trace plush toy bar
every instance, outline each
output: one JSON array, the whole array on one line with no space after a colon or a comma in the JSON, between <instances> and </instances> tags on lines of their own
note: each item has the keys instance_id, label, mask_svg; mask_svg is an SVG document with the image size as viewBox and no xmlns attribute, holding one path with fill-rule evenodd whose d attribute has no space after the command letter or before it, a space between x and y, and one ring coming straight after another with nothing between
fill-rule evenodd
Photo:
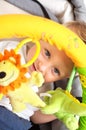
<instances>
[{"instance_id":1,"label":"plush toy bar","mask_svg":"<svg viewBox=\"0 0 86 130\"><path fill-rule=\"evenodd\" d=\"M0 16L0 20L1 28L0 28L2 31L0 33L0 37L1 39L4 38L20 37L29 37L33 39L39 40L41 39L48 42L53 45L54 44L60 49L64 50L67 54L74 62L76 66L82 67L86 67L86 60L85 62L84 57L86 57L86 47L82 40L78 37L72 32L68 29L55 22L49 20L44 18L41 18L36 16L28 15L20 15L16 14L18 15L2 15ZM65 31L65 36L64 34ZM81 55L82 52L82 57ZM38 28L39 26L39 30Z\"/></svg>"},{"instance_id":2,"label":"plush toy bar","mask_svg":"<svg viewBox=\"0 0 86 130\"><path fill-rule=\"evenodd\" d=\"M32 39L35 41L43 40L48 42L52 45L55 45L58 49L63 50L64 50L68 57L70 57L72 61L73 61L76 68L76 71L79 72L81 79L82 86L83 90L83 103L79 103L76 99L72 97L72 96L68 91L58 90L57 90L53 92L52 91L50 92L51 96L51 98L47 98L45 102L46 104L42 110L45 113L53 113L63 121L70 130L74 130L78 128L74 125L75 126L68 125L66 124L70 124L67 122L69 118L70 123L72 120L78 127L77 121L75 119L75 115L77 115L82 116L81 118L80 116L79 130L85 130L86 128L86 117L83 117L83 116L86 116L86 106L84 103L86 103L86 81L85 83L86 77L86 59L85 61L86 53L86 46L82 40L75 34L71 31L63 26L53 21L43 18L37 16L17 14L18 15L14 14L12 15L1 15L0 18L0 30L1 28L0 35L0 39L9 38L16 38L14 37L21 38L28 37ZM62 105L60 104L64 102L66 103L61 106ZM63 95L63 99L62 96L59 95ZM79 110L77 109L78 107L79 109ZM59 102L58 100L59 97ZM67 101L68 98L68 103ZM62 112L62 116L61 114Z\"/></svg>"}]
</instances>

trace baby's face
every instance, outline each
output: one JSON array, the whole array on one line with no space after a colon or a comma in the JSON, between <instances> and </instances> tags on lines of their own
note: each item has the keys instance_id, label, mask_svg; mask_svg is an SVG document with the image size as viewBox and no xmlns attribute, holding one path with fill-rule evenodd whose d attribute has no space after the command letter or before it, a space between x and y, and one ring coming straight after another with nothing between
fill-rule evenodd
<instances>
[{"instance_id":1,"label":"baby's face","mask_svg":"<svg viewBox=\"0 0 86 130\"><path fill-rule=\"evenodd\" d=\"M46 83L47 82L51 82L65 78L69 76L72 70L73 66L73 64L71 60L67 57L63 51L59 50L54 46L50 45L50 44L43 41L40 41L41 49L40 55L39 56L37 60L29 67L29 71L30 73L34 71L40 71L43 75ZM27 61L29 61L33 56L35 52L36 48L35 44L28 52L27 55Z\"/></svg>"}]
</instances>

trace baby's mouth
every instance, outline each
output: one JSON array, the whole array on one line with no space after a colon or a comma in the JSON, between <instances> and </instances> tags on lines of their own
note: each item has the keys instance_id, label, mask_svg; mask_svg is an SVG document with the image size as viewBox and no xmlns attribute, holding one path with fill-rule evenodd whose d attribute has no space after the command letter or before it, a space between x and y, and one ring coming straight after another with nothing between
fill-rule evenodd
<instances>
[{"instance_id":1,"label":"baby's mouth","mask_svg":"<svg viewBox=\"0 0 86 130\"><path fill-rule=\"evenodd\" d=\"M36 68L34 63L33 62L33 68L35 72L36 70Z\"/></svg>"},{"instance_id":2,"label":"baby's mouth","mask_svg":"<svg viewBox=\"0 0 86 130\"><path fill-rule=\"evenodd\" d=\"M34 64L32 64L29 68L30 72L33 73L31 72L36 71L36 68Z\"/></svg>"}]
</instances>

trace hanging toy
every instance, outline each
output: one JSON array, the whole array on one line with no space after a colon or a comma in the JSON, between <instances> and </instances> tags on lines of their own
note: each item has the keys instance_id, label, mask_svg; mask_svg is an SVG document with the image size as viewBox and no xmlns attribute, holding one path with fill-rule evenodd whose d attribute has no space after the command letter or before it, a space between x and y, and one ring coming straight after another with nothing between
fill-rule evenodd
<instances>
[{"instance_id":1,"label":"hanging toy","mask_svg":"<svg viewBox=\"0 0 86 130\"><path fill-rule=\"evenodd\" d=\"M39 87L43 84L44 80L42 74L38 72L33 71L30 78L28 78L24 75L28 72L27 67L29 66L35 61L39 54L40 50L40 46L38 42L35 42L37 46L37 48L36 55L27 63L23 65L21 63L21 55L16 53L18 52L18 51L22 46L24 44L27 42L32 41L30 38L27 38L19 43L17 47L13 50L13 49L9 51L8 50L4 50L4 54L1 54L0 52L0 97L1 99L4 95L10 98L10 102L12 106L13 111L18 112L19 112L25 109L27 104L28 103L34 106L41 107L45 106L45 104L33 90L32 87L33 85L37 85Z\"/></svg>"}]
</instances>

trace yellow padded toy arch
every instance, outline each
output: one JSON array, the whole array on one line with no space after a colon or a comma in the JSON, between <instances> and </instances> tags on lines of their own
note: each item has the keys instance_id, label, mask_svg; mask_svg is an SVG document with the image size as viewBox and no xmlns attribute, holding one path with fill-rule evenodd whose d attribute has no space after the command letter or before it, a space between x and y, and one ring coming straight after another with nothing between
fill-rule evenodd
<instances>
[{"instance_id":1,"label":"yellow padded toy arch","mask_svg":"<svg viewBox=\"0 0 86 130\"><path fill-rule=\"evenodd\" d=\"M71 31L63 26L53 21L43 18L37 16L21 14L11 14L9 15L0 15L0 39L7 38L17 37L18 38L29 37L35 40L35 39L38 40L43 39L41 40L47 41L51 44L53 45L53 44L57 46L60 49L64 50L67 55L72 59L75 64L75 66L80 67L86 67L86 60L84 60L84 57L86 57L86 46L80 38Z\"/></svg>"}]
</instances>

